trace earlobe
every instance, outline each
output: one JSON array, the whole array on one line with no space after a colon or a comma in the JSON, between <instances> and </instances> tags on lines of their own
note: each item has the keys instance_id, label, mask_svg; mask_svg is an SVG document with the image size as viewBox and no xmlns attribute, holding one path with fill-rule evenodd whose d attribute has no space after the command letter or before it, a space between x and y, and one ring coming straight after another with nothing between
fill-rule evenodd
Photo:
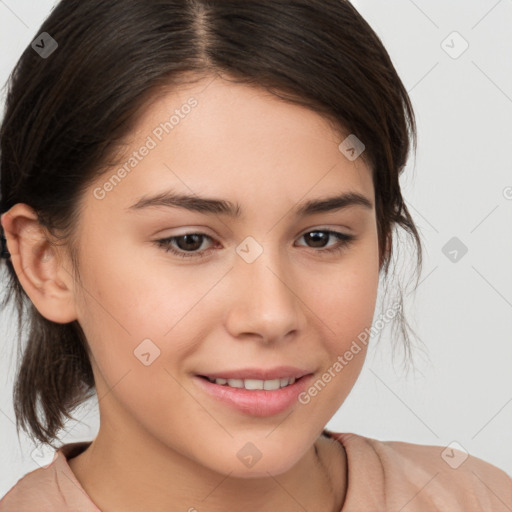
<instances>
[{"instance_id":1,"label":"earlobe","mask_svg":"<svg viewBox=\"0 0 512 512\"><path fill-rule=\"evenodd\" d=\"M58 249L50 243L48 231L39 223L37 215L31 207L23 203L18 203L0 217L4 232L11 261L21 285L38 311L47 319L59 323L67 323L77 319L74 297L74 285L71 273L62 265L62 254L58 253Z\"/></svg>"}]
</instances>

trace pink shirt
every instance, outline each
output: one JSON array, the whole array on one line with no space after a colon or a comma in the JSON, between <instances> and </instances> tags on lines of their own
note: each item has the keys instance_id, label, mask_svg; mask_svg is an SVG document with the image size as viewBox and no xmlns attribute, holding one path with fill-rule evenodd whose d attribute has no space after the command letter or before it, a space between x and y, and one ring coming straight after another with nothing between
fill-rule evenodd
<instances>
[{"instance_id":1,"label":"pink shirt","mask_svg":"<svg viewBox=\"0 0 512 512\"><path fill-rule=\"evenodd\" d=\"M395 441L381 441L350 433L334 433L325 429L325 432L343 444L348 460L348 489L342 512L512 512L512 480L509 475L499 468L471 455L464 460L465 454L440 446L431 446ZM56 453L51 464L33 471L22 477L0 502L0 512L100 512L81 486L68 465L67 459L77 455L88 446L89 442L64 444Z\"/></svg>"}]
</instances>

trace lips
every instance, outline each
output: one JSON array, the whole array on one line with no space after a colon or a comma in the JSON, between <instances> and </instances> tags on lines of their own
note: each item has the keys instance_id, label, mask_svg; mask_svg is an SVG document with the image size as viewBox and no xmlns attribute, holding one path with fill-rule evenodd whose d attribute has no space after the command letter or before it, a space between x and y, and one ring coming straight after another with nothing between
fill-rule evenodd
<instances>
[{"instance_id":1,"label":"lips","mask_svg":"<svg viewBox=\"0 0 512 512\"><path fill-rule=\"evenodd\" d=\"M283 413L298 404L298 396L303 393L314 377L313 373L307 373L288 385L274 389L248 389L244 387L233 387L212 382L205 376L195 375L193 381L200 391L210 397L214 402L243 414L256 417L269 417ZM269 371L245 369L243 375L269 375ZM221 372L217 375L240 375L243 370ZM300 375L304 371L293 368L291 374ZM233 384L237 381L247 383L248 379L232 379ZM264 381L270 384L274 381L274 387L276 378ZM290 366L284 373L290 374ZM272 369L270 375L275 374L276 369ZM283 372L283 367L278 370ZM291 377L290 382L294 379Z\"/></svg>"}]
</instances>

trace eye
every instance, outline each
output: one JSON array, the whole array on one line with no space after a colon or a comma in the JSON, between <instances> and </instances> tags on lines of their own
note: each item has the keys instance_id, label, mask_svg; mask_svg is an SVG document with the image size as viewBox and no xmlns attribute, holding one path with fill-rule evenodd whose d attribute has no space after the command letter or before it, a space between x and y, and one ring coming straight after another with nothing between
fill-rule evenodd
<instances>
[{"instance_id":1,"label":"eye","mask_svg":"<svg viewBox=\"0 0 512 512\"><path fill-rule=\"evenodd\" d=\"M165 239L156 240L157 245L167 252L170 252L180 257L205 257L211 250L211 249L200 251L202 252L197 252L205 238L213 240L210 236L202 233L187 233L187 234L165 238ZM178 247L179 251L173 247L173 241Z\"/></svg>"},{"instance_id":2,"label":"eye","mask_svg":"<svg viewBox=\"0 0 512 512\"><path fill-rule=\"evenodd\" d=\"M303 238L314 244L312 247L324 247L325 242L334 236L339 241L328 249L322 249L317 252L330 254L340 252L350 245L356 238L355 235L351 235L331 230L325 230L321 229L307 232L300 237Z\"/></svg>"},{"instance_id":3,"label":"eye","mask_svg":"<svg viewBox=\"0 0 512 512\"><path fill-rule=\"evenodd\" d=\"M155 240L155 244L166 252L169 252L177 256L187 258L193 257L201 258L206 256L215 249L210 248L199 250L202 246L205 239L213 241L213 238L203 233L189 233L181 235L169 237L164 239ZM316 252L332 254L340 252L353 242L356 238L355 235L351 235L331 230L313 230L304 234L299 238L305 238L308 242L312 244L311 248L321 248ZM328 249L323 249L326 241L330 240L333 236L337 238L338 242Z\"/></svg>"}]
</instances>

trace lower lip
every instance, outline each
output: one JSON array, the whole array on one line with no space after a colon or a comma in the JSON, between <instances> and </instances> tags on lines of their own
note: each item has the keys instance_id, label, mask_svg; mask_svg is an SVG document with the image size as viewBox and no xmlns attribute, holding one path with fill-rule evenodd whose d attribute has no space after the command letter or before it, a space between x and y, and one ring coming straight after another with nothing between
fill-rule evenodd
<instances>
[{"instance_id":1,"label":"lower lip","mask_svg":"<svg viewBox=\"0 0 512 512\"><path fill-rule=\"evenodd\" d=\"M292 384L277 390L247 390L243 388L237 388L216 384L203 377L195 376L194 378L198 383L208 394L234 408L246 414L258 417L267 417L279 414L290 408L298 399L299 394L303 392L307 387L309 382L314 374L309 374L298 379Z\"/></svg>"}]
</instances>

